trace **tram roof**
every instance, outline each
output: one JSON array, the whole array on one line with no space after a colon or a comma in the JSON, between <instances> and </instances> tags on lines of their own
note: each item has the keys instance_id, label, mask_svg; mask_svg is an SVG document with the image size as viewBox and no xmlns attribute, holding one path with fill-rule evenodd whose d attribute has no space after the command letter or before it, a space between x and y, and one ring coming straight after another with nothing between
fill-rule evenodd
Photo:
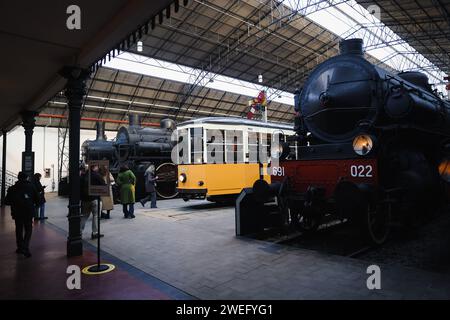
<instances>
[{"instance_id":1,"label":"tram roof","mask_svg":"<svg viewBox=\"0 0 450 320\"><path fill-rule=\"evenodd\" d=\"M203 124L213 124L228 125L232 126L241 125L255 127L261 127L274 129L293 130L293 126L292 125L277 123L269 122L265 122L234 117L203 117L205 118L200 118L187 121L181 123L177 126L178 128L182 127Z\"/></svg>"}]
</instances>

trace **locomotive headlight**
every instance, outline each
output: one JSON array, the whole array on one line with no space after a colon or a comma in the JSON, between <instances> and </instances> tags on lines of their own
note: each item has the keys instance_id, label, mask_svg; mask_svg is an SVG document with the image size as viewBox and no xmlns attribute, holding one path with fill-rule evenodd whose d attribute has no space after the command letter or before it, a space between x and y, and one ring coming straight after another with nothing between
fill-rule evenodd
<instances>
[{"instance_id":1,"label":"locomotive headlight","mask_svg":"<svg viewBox=\"0 0 450 320\"><path fill-rule=\"evenodd\" d=\"M445 181L450 183L450 159L444 159L444 160L440 162L438 169L440 175Z\"/></svg>"},{"instance_id":2,"label":"locomotive headlight","mask_svg":"<svg viewBox=\"0 0 450 320\"><path fill-rule=\"evenodd\" d=\"M353 143L353 149L356 154L362 156L364 156L370 153L374 146L374 140L371 136L364 134L363 135L359 135L354 138Z\"/></svg>"},{"instance_id":3,"label":"locomotive headlight","mask_svg":"<svg viewBox=\"0 0 450 320\"><path fill-rule=\"evenodd\" d=\"M179 178L178 178L181 183L185 183L187 179L186 174L183 173L179 175Z\"/></svg>"}]
</instances>

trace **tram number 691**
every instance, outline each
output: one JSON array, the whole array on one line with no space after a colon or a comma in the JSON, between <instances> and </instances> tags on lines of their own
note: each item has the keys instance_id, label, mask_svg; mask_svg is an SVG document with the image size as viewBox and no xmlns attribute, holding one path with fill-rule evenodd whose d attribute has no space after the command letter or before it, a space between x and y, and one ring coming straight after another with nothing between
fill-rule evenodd
<instances>
[{"instance_id":1,"label":"tram number 691","mask_svg":"<svg viewBox=\"0 0 450 320\"><path fill-rule=\"evenodd\" d=\"M350 172L352 177L373 177L372 171L373 171L372 165L352 165L350 168Z\"/></svg>"},{"instance_id":2,"label":"tram number 691","mask_svg":"<svg viewBox=\"0 0 450 320\"><path fill-rule=\"evenodd\" d=\"M283 176L285 175L284 168L285 167L273 167L272 170L272 175L275 176Z\"/></svg>"}]
</instances>

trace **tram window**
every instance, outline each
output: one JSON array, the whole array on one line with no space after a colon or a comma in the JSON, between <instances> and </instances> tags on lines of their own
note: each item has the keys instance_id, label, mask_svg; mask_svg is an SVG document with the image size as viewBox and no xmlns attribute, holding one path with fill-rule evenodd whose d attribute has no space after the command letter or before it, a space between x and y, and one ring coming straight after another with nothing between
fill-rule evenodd
<instances>
[{"instance_id":1,"label":"tram window","mask_svg":"<svg viewBox=\"0 0 450 320\"><path fill-rule=\"evenodd\" d=\"M206 129L207 156L206 163L214 163L218 164L220 163L224 163L224 130L212 129Z\"/></svg>"},{"instance_id":2,"label":"tram window","mask_svg":"<svg viewBox=\"0 0 450 320\"><path fill-rule=\"evenodd\" d=\"M188 130L186 129L180 129L176 131L175 141L177 141L174 157L175 157L175 163L178 164L186 164L189 162L188 145Z\"/></svg>"},{"instance_id":3,"label":"tram window","mask_svg":"<svg viewBox=\"0 0 450 320\"><path fill-rule=\"evenodd\" d=\"M260 148L258 155L258 161L259 161L263 163L267 163L270 157L270 152L272 135L269 133L261 133Z\"/></svg>"},{"instance_id":4,"label":"tram window","mask_svg":"<svg viewBox=\"0 0 450 320\"><path fill-rule=\"evenodd\" d=\"M254 163L258 162L258 152L259 134L256 132L248 132L248 162L250 163Z\"/></svg>"},{"instance_id":5,"label":"tram window","mask_svg":"<svg viewBox=\"0 0 450 320\"><path fill-rule=\"evenodd\" d=\"M243 132L235 130L227 130L225 133L225 141L226 163L240 163L244 162L243 145Z\"/></svg>"},{"instance_id":6,"label":"tram window","mask_svg":"<svg viewBox=\"0 0 450 320\"><path fill-rule=\"evenodd\" d=\"M203 161L203 128L190 128L191 144L190 142L191 153L191 157L190 159L192 164L196 164L204 162Z\"/></svg>"}]
</instances>

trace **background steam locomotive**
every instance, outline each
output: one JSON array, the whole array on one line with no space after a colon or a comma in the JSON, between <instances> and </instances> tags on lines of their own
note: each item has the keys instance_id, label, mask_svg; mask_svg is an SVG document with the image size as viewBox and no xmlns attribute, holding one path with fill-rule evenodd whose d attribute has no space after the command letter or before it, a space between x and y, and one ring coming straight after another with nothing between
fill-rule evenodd
<instances>
[{"instance_id":1,"label":"background steam locomotive","mask_svg":"<svg viewBox=\"0 0 450 320\"><path fill-rule=\"evenodd\" d=\"M387 239L393 220L405 223L418 222L417 217L428 214L448 199L450 139L450 104L433 92L426 76L418 72L406 72L393 75L364 59L362 39L353 39L340 42L341 54L322 63L312 72L305 83L300 96L301 117L297 123L297 139L305 144L297 149L297 160L281 160L279 167L272 167L272 185L258 179L252 189L243 190L236 204L237 220L237 234L246 234L259 231L268 226L294 224L306 232L315 231L325 218L330 216L354 223L372 243L381 244ZM269 205L273 200L277 205Z\"/></svg>"},{"instance_id":2,"label":"background steam locomotive","mask_svg":"<svg viewBox=\"0 0 450 320\"><path fill-rule=\"evenodd\" d=\"M84 161L106 159L110 161L110 170L113 175L118 173L121 165L126 164L135 174L137 179L136 192L136 198L141 199L144 195L144 173L150 164L155 165L156 173L159 178L156 188L158 195L162 198L174 198L177 194L176 190L177 172L176 165L171 162L171 153L173 146L171 139L171 135L176 126L174 121L169 119L163 119L160 123L160 128L154 128L142 127L140 123L140 117L137 115L130 115L128 127L123 126L119 128L115 139L111 140L106 140L104 128L104 123L97 122L97 134L95 140L86 140L82 145L82 156Z\"/></svg>"}]
</instances>

